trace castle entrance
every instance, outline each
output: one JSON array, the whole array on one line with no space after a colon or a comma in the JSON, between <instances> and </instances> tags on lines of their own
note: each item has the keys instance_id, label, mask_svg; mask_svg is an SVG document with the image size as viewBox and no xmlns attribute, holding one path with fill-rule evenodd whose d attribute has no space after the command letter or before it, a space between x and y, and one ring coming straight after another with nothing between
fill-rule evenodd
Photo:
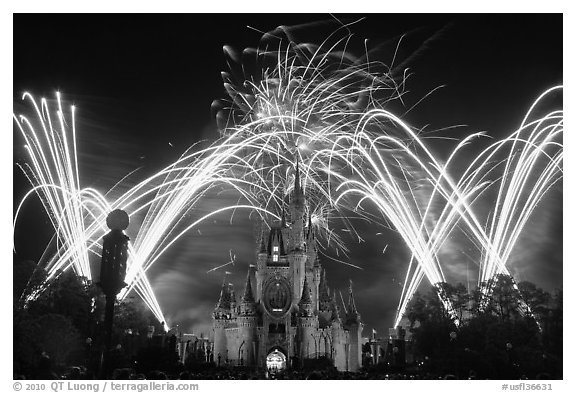
<instances>
[{"instance_id":1,"label":"castle entrance","mask_svg":"<svg viewBox=\"0 0 576 393\"><path fill-rule=\"evenodd\" d=\"M269 372L274 373L282 371L286 368L287 364L286 359L286 355L277 349L275 349L269 353L266 359L266 367Z\"/></svg>"}]
</instances>

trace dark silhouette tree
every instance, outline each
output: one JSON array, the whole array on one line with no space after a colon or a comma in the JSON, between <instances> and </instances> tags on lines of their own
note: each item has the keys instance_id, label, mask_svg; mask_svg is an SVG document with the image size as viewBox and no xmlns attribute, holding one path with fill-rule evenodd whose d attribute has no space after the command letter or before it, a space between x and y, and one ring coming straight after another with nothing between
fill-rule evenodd
<instances>
[{"instance_id":1,"label":"dark silhouette tree","mask_svg":"<svg viewBox=\"0 0 576 393\"><path fill-rule=\"evenodd\" d=\"M491 280L480 285L474 292L468 294L463 285L438 284L426 297L416 293L406 311L413 336L416 360L429 357L431 370L440 373L451 371L449 365L457 363L455 369L460 371L473 370L479 378L519 378L522 374L534 378L546 373L555 378L562 378L562 292L557 293L554 297L531 283L525 282L516 285L510 276L498 275ZM443 308L440 299L450 299L460 322L458 328ZM527 312L526 304L533 311Z\"/></svg>"}]
</instances>

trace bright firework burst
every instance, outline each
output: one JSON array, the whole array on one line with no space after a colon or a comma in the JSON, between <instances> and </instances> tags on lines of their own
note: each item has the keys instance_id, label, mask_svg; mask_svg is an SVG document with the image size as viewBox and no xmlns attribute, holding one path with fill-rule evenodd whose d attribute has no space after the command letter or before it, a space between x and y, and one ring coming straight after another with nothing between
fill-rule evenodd
<instances>
[{"instance_id":1,"label":"bright firework burst","mask_svg":"<svg viewBox=\"0 0 576 393\"><path fill-rule=\"evenodd\" d=\"M22 99L30 102L35 112L35 117L30 119L24 115L14 116L14 120L26 143L25 147L29 157L29 162L19 166L34 187L24 196L17 209L14 219L15 226L22 206L29 197L35 194L39 197L51 221L55 234L48 249L56 248L54 253L45 253L46 259L39 261L39 266L43 266L47 273L47 284L60 273L72 267L79 276L92 280L92 274L89 261L89 253L100 255L101 249L100 240L107 231L105 220L107 214L115 208L94 188L81 188L76 146L75 109L72 105L68 122L63 112L60 94L57 93L56 106L56 119L52 117L50 105L46 99L42 99L39 106L30 93L25 93ZM161 322L163 317L147 279L143 274L139 274L137 291ZM72 134L71 141L69 135L70 129Z\"/></svg>"},{"instance_id":2,"label":"bright firework burst","mask_svg":"<svg viewBox=\"0 0 576 393\"><path fill-rule=\"evenodd\" d=\"M221 212L248 209L278 218L286 204L286 197L294 186L295 163L300 163L306 193L310 204L309 221L318 228L326 248L347 251L343 240L334 232L331 220L339 216L352 233L361 239L345 212L352 211L360 217L397 230L412 253L398 311L397 325L408 302L425 275L432 285L446 280L437 254L452 231L464 221L462 228L482 252L481 281L505 270L505 263L526 221L542 196L559 178L562 155L561 143L555 142L561 135L562 114L558 112L537 120L525 119L520 130L506 140L496 143L473 162L458 182L452 180L448 170L453 157L477 135L472 135L458 145L446 163L440 163L426 146L422 137L400 118L385 109L387 102L402 99L407 75L403 71L397 76L391 66L369 60L368 51L361 57L353 57L347 49L351 38L347 26L342 26L320 45L300 44L292 41L289 28L280 28L264 36L260 49L244 51L243 57L254 58L262 71L259 75L247 73L242 60L225 47L233 72L222 74L231 102L216 114L223 131L223 137L207 148L194 152L192 147L176 162L141 182L111 203L94 190L80 188L76 156L74 119L72 115L73 146L69 146L65 133L65 122L58 95L60 132L54 132L47 105L44 100L40 109L34 102L47 144L41 143L30 122L23 117L14 119L27 141L32 164L23 167L50 216L57 232L58 250L49 263L50 274L72 266L80 274L90 278L88 252L98 253L101 236L105 233L104 219L108 211L117 208L126 209L131 216L145 212L145 218L131 247L127 279L129 286L120 296L125 296L134 288L160 320L164 319L145 273L179 239L205 219ZM508 159L499 164L504 167L491 224L486 230L472 210L473 203L489 186L499 184L487 177L500 167L491 162L504 147L512 145ZM239 202L202 216L194 212L200 201L207 193L231 191L237 194ZM532 182L538 159L551 159L538 179ZM362 206L368 199L377 207L377 214ZM451 310L449 299L444 299L446 309ZM516 152L517 145L525 146L522 151Z\"/></svg>"}]
</instances>

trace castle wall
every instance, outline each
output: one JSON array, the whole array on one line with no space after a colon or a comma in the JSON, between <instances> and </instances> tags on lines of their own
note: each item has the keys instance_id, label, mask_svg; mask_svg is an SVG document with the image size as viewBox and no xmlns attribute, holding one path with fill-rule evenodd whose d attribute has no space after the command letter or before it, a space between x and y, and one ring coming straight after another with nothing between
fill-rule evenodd
<instances>
[{"instance_id":1,"label":"castle wall","mask_svg":"<svg viewBox=\"0 0 576 393\"><path fill-rule=\"evenodd\" d=\"M226 333L225 328L226 324L224 320L219 320L215 319L213 323L214 349L213 353L214 355L214 359L217 363L218 355L220 354L222 362L225 362L228 346Z\"/></svg>"},{"instance_id":2,"label":"castle wall","mask_svg":"<svg viewBox=\"0 0 576 393\"><path fill-rule=\"evenodd\" d=\"M357 372L362 367L361 354L361 335L363 327L362 323L355 323L349 327L349 371L353 372Z\"/></svg>"}]
</instances>

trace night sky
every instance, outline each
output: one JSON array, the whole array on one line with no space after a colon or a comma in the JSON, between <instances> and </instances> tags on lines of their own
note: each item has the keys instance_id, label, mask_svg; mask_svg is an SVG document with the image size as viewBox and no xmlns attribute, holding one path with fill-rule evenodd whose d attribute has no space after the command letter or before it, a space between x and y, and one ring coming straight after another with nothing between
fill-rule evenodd
<instances>
[{"instance_id":1,"label":"night sky","mask_svg":"<svg viewBox=\"0 0 576 393\"><path fill-rule=\"evenodd\" d=\"M221 48L227 44L239 50L257 46L262 34L279 26L305 26L296 30L298 41L319 43L337 26L329 14L260 14L118 15L94 14L90 15L14 15L14 112L22 110L20 100L23 90L51 99L58 89L66 103L77 105L78 149L82 187L93 187L104 193L129 172L139 168L127 184L140 180L176 160L192 144L201 140L213 140L218 136L211 102L226 96L219 73L228 69ZM497 139L514 131L535 98L549 87L562 83L562 16L549 14L465 15L369 14L365 15L336 15L343 22L366 18L352 28L355 42L367 41L368 48L380 47L377 60L390 63L399 37L406 33L396 61L414 72L408 82L409 93L405 98L405 106L391 108L400 115L437 86L444 85L403 117L413 126L430 130L464 124L444 134L458 139L480 130ZM218 217L179 241L151 270L148 275L169 324L179 324L189 331L208 331L210 314L218 297L223 271L206 274L209 270L228 261L230 249L236 256L235 266L225 267L240 293L248 265L254 262L254 240L251 222L240 213L230 224L229 216ZM367 226L360 228L366 244L349 237L350 261L363 267L362 271L324 259L330 285L344 292L350 277L356 284L356 301L365 323L381 332L391 326L410 254L397 235ZM529 280L549 291L562 287L562 183L541 202L513 254L508 266L518 281ZM38 260L53 232L47 218L40 214L41 203L30 199L15 230L16 260ZM473 261L464 258L454 241L442 254L451 282L476 283L477 267ZM30 186L14 164L14 208ZM14 163L24 160L21 135L14 133ZM231 201L213 197L201 203L204 213ZM440 158L445 156L454 143L436 141L431 144ZM136 228L128 228L128 235L136 233ZM487 140L477 146L486 146Z\"/></svg>"}]
</instances>

